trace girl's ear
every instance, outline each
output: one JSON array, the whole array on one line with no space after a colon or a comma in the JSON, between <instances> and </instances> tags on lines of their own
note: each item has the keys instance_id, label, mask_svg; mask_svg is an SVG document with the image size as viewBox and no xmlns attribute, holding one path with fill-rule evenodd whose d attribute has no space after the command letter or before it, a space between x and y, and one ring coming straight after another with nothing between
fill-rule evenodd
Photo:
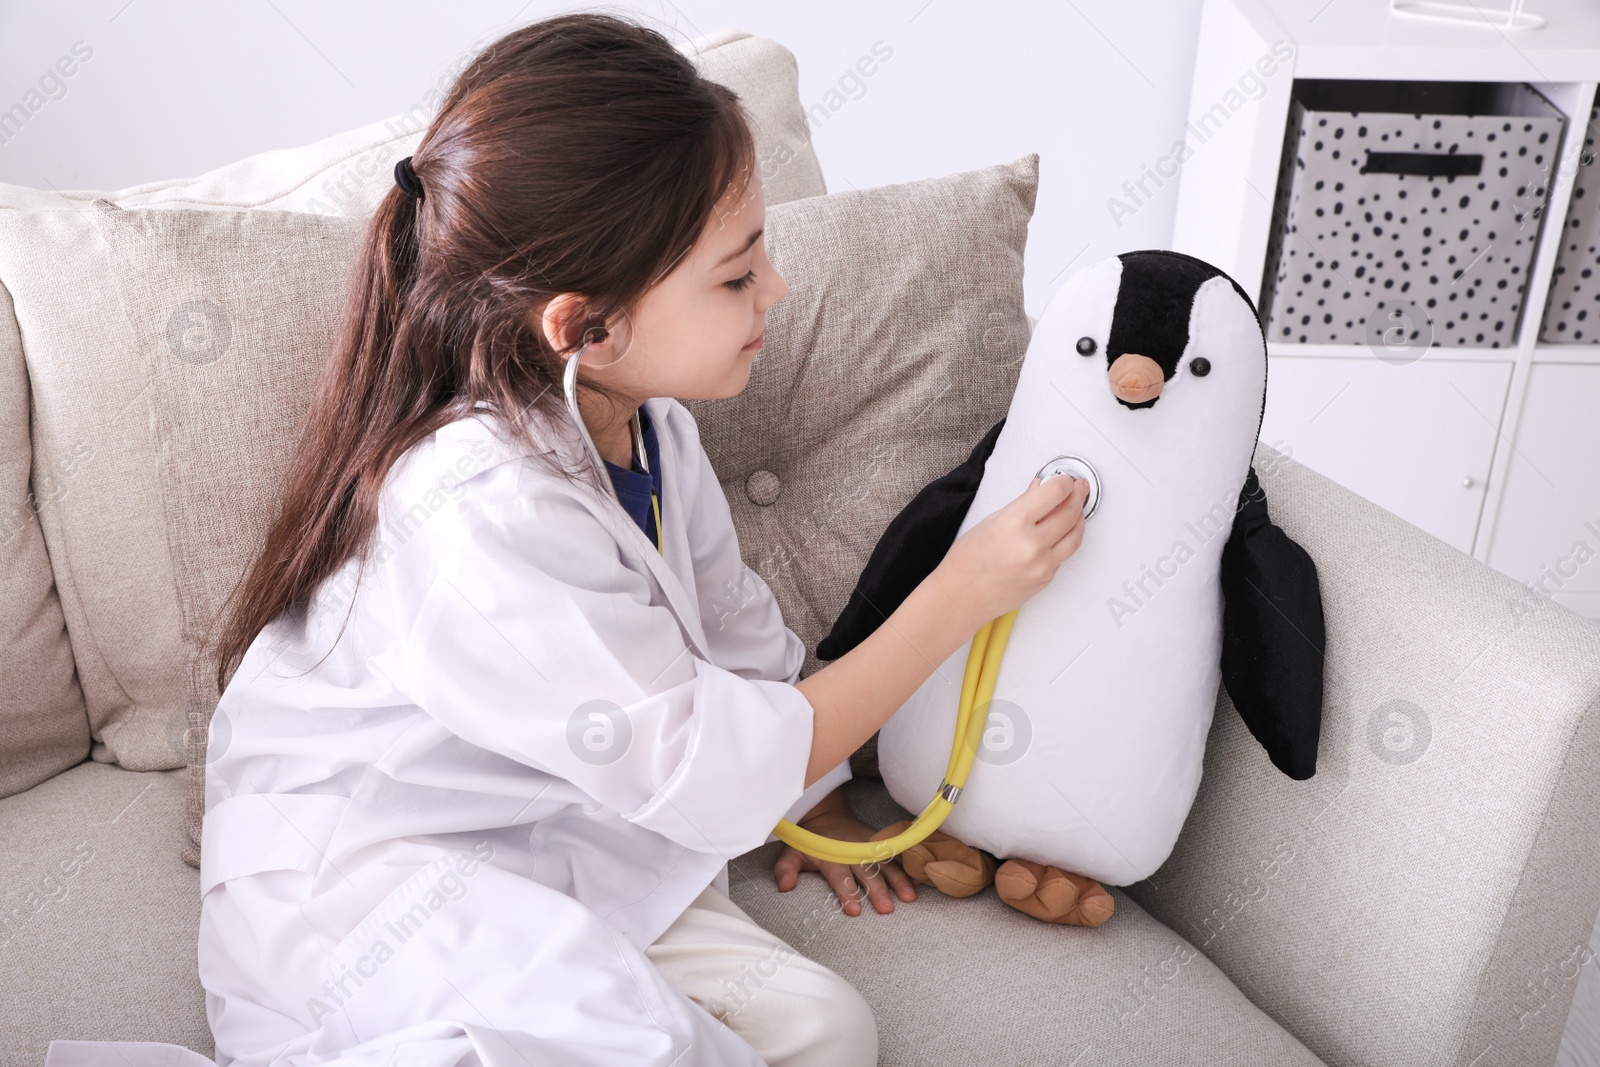
<instances>
[{"instance_id":1,"label":"girl's ear","mask_svg":"<svg viewBox=\"0 0 1600 1067\"><path fill-rule=\"evenodd\" d=\"M551 300L564 302L554 311L547 307L545 313L547 337L552 333L574 352L582 344L593 346L582 362L587 373L601 372L622 362L631 349L634 337L634 325L631 313L626 310L617 311L608 318L589 309L593 306L587 299L575 294L562 294Z\"/></svg>"},{"instance_id":2,"label":"girl's ear","mask_svg":"<svg viewBox=\"0 0 1600 1067\"><path fill-rule=\"evenodd\" d=\"M587 342L597 344L605 341L609 332L603 317L588 314L585 298L575 293L561 293L550 298L538 314L538 322L547 342L553 350L559 351L569 346Z\"/></svg>"}]
</instances>

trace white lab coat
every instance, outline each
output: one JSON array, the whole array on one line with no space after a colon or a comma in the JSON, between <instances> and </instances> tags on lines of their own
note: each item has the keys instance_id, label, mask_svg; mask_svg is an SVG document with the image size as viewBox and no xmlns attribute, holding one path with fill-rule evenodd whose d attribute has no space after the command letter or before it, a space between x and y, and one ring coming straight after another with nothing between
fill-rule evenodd
<instances>
[{"instance_id":1,"label":"white lab coat","mask_svg":"<svg viewBox=\"0 0 1600 1067\"><path fill-rule=\"evenodd\" d=\"M849 775L848 760L804 790L813 711L795 685L805 652L763 580L742 562L730 513L689 411L673 398L650 398L663 470L664 557L615 501L554 475L503 436L490 408L446 426L401 457L380 498L380 538L355 589L356 560L323 585L301 621L281 616L250 646L213 719L202 848L199 966L220 1066L386 1062L397 1045L406 1064L760 1064L750 1046L666 984L642 953L709 883L727 892L727 861L767 842L779 818L798 819ZM53 1042L48 1067L189 1063L173 1045ZM570 421L546 429L543 441L570 458L587 454Z\"/></svg>"}]
</instances>

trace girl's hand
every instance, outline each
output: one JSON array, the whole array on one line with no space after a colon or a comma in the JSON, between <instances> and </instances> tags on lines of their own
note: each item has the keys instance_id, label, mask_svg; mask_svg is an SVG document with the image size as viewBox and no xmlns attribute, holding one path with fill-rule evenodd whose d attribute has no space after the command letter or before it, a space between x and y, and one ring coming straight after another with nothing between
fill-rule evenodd
<instances>
[{"instance_id":1,"label":"girl's hand","mask_svg":"<svg viewBox=\"0 0 1600 1067\"><path fill-rule=\"evenodd\" d=\"M1085 479L1063 476L1041 481L1035 477L1027 490L959 536L929 577L954 593L957 604L975 613L974 629L1020 606L1050 583L1060 565L1078 550L1084 534L1083 509L1089 487Z\"/></svg>"},{"instance_id":2,"label":"girl's hand","mask_svg":"<svg viewBox=\"0 0 1600 1067\"><path fill-rule=\"evenodd\" d=\"M903 901L914 901L916 894L913 884L896 859L863 865L849 865L820 861L786 844L775 863L774 873L779 890L785 892L795 887L801 870L818 870L833 888L845 914L852 916L861 915L861 904L854 884L859 883L865 889L877 913L886 914L895 909L889 888ZM796 824L808 830L834 839L850 841L869 841L876 831L854 817L844 799L841 787L829 794Z\"/></svg>"}]
</instances>

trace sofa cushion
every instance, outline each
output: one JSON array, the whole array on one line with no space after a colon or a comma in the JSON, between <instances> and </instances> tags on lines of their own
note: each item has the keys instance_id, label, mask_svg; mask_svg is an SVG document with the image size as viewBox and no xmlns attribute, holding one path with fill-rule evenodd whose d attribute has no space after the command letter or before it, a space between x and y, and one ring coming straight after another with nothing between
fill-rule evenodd
<instances>
[{"instance_id":1,"label":"sofa cushion","mask_svg":"<svg viewBox=\"0 0 1600 1067\"><path fill-rule=\"evenodd\" d=\"M184 793L184 771L133 772L87 760L24 793L0 800L0 928L0 986L7 990L5 1020L0 1029L0 1064L41 1064L51 1039L172 1041L210 1056L213 1049L198 972L197 943L200 902L197 872L180 861L178 848Z\"/></svg>"},{"instance_id":2,"label":"sofa cushion","mask_svg":"<svg viewBox=\"0 0 1600 1067\"><path fill-rule=\"evenodd\" d=\"M810 127L799 98L797 62L792 52L773 41L754 36L743 30L727 29L699 37L680 46L694 57L702 75L734 90L739 95L750 118L756 142L756 154L767 206L823 195L827 191L820 164L811 144Z\"/></svg>"},{"instance_id":3,"label":"sofa cushion","mask_svg":"<svg viewBox=\"0 0 1600 1067\"><path fill-rule=\"evenodd\" d=\"M913 902L896 901L893 913L879 914L868 905L854 918L843 913L831 888L819 877L807 874L788 892L778 892L771 870L782 844L774 842L736 859L730 866L730 897L757 922L798 952L833 969L860 991L877 1016L882 1067L956 1063L1142 1065L1169 1063L1319 1066L1322 1062L1255 1005L1191 942L1157 921L1114 886L1114 915L1098 928L1046 924L1004 905L992 886L972 897L957 900L921 885ZM846 797L862 820L878 827L912 815L894 802L879 778L846 782ZM729 1009L760 993L760 965L728 998Z\"/></svg>"},{"instance_id":4,"label":"sofa cushion","mask_svg":"<svg viewBox=\"0 0 1600 1067\"><path fill-rule=\"evenodd\" d=\"M188 654L197 618L196 580L211 591L214 578L181 573L205 547L172 538L210 532L173 519L183 508L164 487L191 501L196 494L176 480L185 446L204 447L194 417L178 409L201 383L251 378L229 364L288 332L317 345L343 290L334 244L353 257L347 231L316 227L322 214L363 222L392 184L393 161L412 151L458 64L412 110L306 146L262 153L195 178L151 183L112 193L47 191L0 185L0 281L15 298L15 309L0 306L0 346L20 338L34 396L32 467L36 484L72 468L74 491L43 512L41 525L61 603L51 608L37 565L44 553L31 534L16 542L30 545L15 611L1 599L0 650L24 630L43 670L30 682L38 691L8 694L0 722L28 723L44 707L65 731L74 700L86 707L94 759L143 770L184 766L192 722L194 673ZM680 45L707 76L739 91L751 116L769 204L826 192L799 102L797 65L787 48L741 31L727 29ZM255 243L234 256L217 245L247 231L243 222L181 220L108 230L119 244L113 256L97 230L95 200L119 207L230 214L246 209L276 218L248 231ZM29 425L0 354L0 476L0 514L16 502L16 465L29 454L9 438ZM241 296L250 285L286 282L286 263L325 271L297 279L308 310L303 328L269 319ZM81 758L80 750L64 754L67 733L35 736L28 725L16 743L40 747L17 778L26 784ZM214 458L244 442L246 429L284 428L291 416L279 412L252 426L216 425L220 436L194 476L204 481ZM195 248L199 261L178 264L183 296L156 277L118 278L129 263L162 264ZM82 694L61 678L60 637L53 661L48 646L51 611L63 612ZM291 392L303 388L304 352L287 354L299 366L291 383L281 365L259 373ZM229 343L213 366L204 352L224 324ZM164 380L146 377L157 366L177 369L180 377ZM240 296L221 320L222 292ZM188 434L184 445L162 439L169 429ZM281 443L260 441L262 454L272 455Z\"/></svg>"},{"instance_id":5,"label":"sofa cushion","mask_svg":"<svg viewBox=\"0 0 1600 1067\"><path fill-rule=\"evenodd\" d=\"M0 242L0 256L33 257L29 302L17 304L35 401L34 472L60 469L78 458L71 487L40 514L96 736L93 757L139 771L189 764L188 741L200 739L216 697L212 664L197 653L270 517L288 448L338 324L347 273L365 229L364 219L269 211L124 210L100 200L84 209L97 223L88 253L80 248L80 218L39 212L29 221L27 242ZM196 838L203 799L196 770L190 814ZM16 219L0 211L0 230Z\"/></svg>"},{"instance_id":6,"label":"sofa cushion","mask_svg":"<svg viewBox=\"0 0 1600 1067\"><path fill-rule=\"evenodd\" d=\"M20 338L9 292L0 285L0 680L0 798L26 790L86 758L90 744L89 722L37 513L51 507L75 488L75 474L88 455L82 442L67 456L67 465L47 470L36 480L31 475L30 400Z\"/></svg>"},{"instance_id":7,"label":"sofa cushion","mask_svg":"<svg viewBox=\"0 0 1600 1067\"><path fill-rule=\"evenodd\" d=\"M685 401L724 489L746 561L774 592L788 624L807 646L803 677L820 667L814 651L845 605L863 566L887 524L925 484L962 462L985 431L1007 414L1030 332L1023 306L1023 256L1037 189L1037 153L1004 164L938 178L857 191L767 208L766 242L769 256L789 285L787 296L769 308L767 340L745 389L733 398ZM855 774L876 774L876 735L851 758ZM727 598L726 614L734 614L741 600L736 589Z\"/></svg>"},{"instance_id":8,"label":"sofa cushion","mask_svg":"<svg viewBox=\"0 0 1600 1067\"><path fill-rule=\"evenodd\" d=\"M168 739L179 756L190 756L189 858L197 863L200 821L204 808L202 752L188 753L186 740L200 747L217 698L215 656L202 651L231 592L258 552L278 507L281 480L324 362L340 324L350 271L367 227L364 219L279 212L210 212L124 209L96 200L103 242L133 343L130 351L109 353L99 383L123 382L140 393L133 405L148 433L148 450L128 472L158 501L175 596L176 628L162 643L175 654L159 665L178 713L167 721ZM142 625L137 604L114 624L118 635L129 635ZM109 558L117 546L110 540L93 542ZM92 436L97 427L87 422L75 431Z\"/></svg>"}]
</instances>

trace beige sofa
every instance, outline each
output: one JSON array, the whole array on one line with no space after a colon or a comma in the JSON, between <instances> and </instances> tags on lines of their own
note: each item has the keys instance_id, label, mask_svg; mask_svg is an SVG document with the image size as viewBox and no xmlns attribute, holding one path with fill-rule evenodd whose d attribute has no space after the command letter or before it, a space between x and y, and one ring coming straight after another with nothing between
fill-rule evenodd
<instances>
[{"instance_id":1,"label":"beige sofa","mask_svg":"<svg viewBox=\"0 0 1600 1067\"><path fill-rule=\"evenodd\" d=\"M1297 783L1276 772L1220 692L1198 798L1173 855L1148 880L1114 891L1116 915L1095 930L1037 923L984 894L956 901L929 889L888 916L845 917L815 875L781 895L770 876L776 842L731 862L732 897L770 930L855 983L878 1013L883 1063L1533 1065L1553 1062L1600 897L1600 629L1262 444L1255 459L1275 518L1317 561L1327 616L1326 708L1317 776ZM432 99L408 113L300 149L267 153L197 178L104 194L0 188L0 904L0 1065L40 1064L51 1038L169 1041L213 1054L195 956L198 893L195 785L203 780L209 697L197 644L259 530L302 402L338 313L343 269L395 160L412 149ZM758 122L774 256L792 291L771 313L767 356L740 398L691 404L735 515L746 560L769 582L812 655L886 521L928 480L954 465L1006 407L1029 327L1021 314L1021 258L1039 158L906 186L827 196L800 105L793 57L779 45L730 30L686 45L705 71L742 93ZM846 792L860 815L877 826L905 816L874 776L870 743Z\"/></svg>"}]
</instances>

